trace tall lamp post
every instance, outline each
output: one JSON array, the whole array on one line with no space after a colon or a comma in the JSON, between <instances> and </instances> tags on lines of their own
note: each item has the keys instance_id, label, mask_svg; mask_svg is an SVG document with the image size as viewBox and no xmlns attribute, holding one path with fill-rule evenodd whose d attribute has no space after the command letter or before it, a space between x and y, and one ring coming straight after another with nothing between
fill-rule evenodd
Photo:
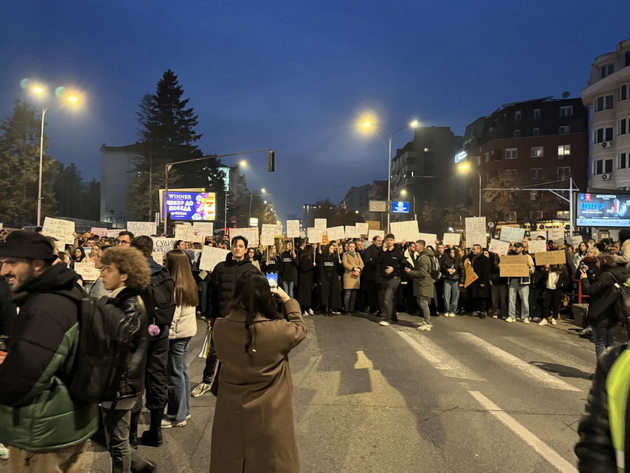
<instances>
[{"instance_id":1,"label":"tall lamp post","mask_svg":"<svg viewBox=\"0 0 630 473\"><path fill-rule=\"evenodd\" d=\"M478 174L478 215L480 218L482 215L482 178L481 174L478 170L473 168L469 162L462 162L457 167L460 172L466 173L474 171Z\"/></svg>"},{"instance_id":2,"label":"tall lamp post","mask_svg":"<svg viewBox=\"0 0 630 473\"><path fill-rule=\"evenodd\" d=\"M414 194L412 193L411 195L413 199L414 221L415 220L417 220L417 214L416 199ZM402 196L406 196L409 194L407 190L406 189L402 189L400 193Z\"/></svg>"},{"instance_id":3,"label":"tall lamp post","mask_svg":"<svg viewBox=\"0 0 630 473\"><path fill-rule=\"evenodd\" d=\"M40 140L39 159L38 186L37 209L37 226L41 226L43 191L43 162L44 140L45 117L48 110L48 107L43 107L41 114ZM79 96L75 93L64 91L66 90L61 87L56 90L59 92L58 96L73 105L79 104ZM28 88L32 94L39 97L44 97L48 91L43 85L34 85Z\"/></svg>"},{"instance_id":4,"label":"tall lamp post","mask_svg":"<svg viewBox=\"0 0 630 473\"><path fill-rule=\"evenodd\" d=\"M259 194L251 194L250 192L249 212L248 213L248 222L252 221L251 220L251 218L252 204L253 196L263 196L272 195L267 193L265 188L261 188L261 193Z\"/></svg>"},{"instance_id":5,"label":"tall lamp post","mask_svg":"<svg viewBox=\"0 0 630 473\"><path fill-rule=\"evenodd\" d=\"M362 123L363 127L367 129L374 129L382 133L388 139L388 176L387 183L388 181L387 190L387 231L390 232L391 210L391 172L392 150L392 143L394 135L403 130L409 128L415 128L419 126L419 122L415 120L408 124L395 130L392 134L383 128L367 120Z\"/></svg>"}]
</instances>

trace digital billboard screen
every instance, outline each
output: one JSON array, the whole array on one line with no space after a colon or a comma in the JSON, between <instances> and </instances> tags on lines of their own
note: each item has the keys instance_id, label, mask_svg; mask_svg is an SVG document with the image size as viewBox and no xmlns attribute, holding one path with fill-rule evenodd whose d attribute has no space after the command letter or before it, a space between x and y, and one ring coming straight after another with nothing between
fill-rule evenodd
<instances>
[{"instance_id":1,"label":"digital billboard screen","mask_svg":"<svg viewBox=\"0 0 630 473\"><path fill-rule=\"evenodd\" d=\"M579 193L577 209L577 220L576 225L581 226L623 227L630 226L630 194Z\"/></svg>"},{"instance_id":2,"label":"digital billboard screen","mask_svg":"<svg viewBox=\"0 0 630 473\"><path fill-rule=\"evenodd\" d=\"M176 220L209 221L214 221L216 217L216 198L215 193L197 192L169 191L167 194L166 205L166 209L171 219Z\"/></svg>"}]
</instances>

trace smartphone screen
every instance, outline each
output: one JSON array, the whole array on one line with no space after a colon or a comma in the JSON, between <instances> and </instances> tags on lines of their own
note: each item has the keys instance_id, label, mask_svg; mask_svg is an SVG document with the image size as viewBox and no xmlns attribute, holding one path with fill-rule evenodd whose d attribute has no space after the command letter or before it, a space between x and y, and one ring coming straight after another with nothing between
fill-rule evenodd
<instances>
[{"instance_id":1,"label":"smartphone screen","mask_svg":"<svg viewBox=\"0 0 630 473\"><path fill-rule=\"evenodd\" d=\"M269 273L265 275L269 283L271 290L276 290L278 286L278 274L276 273Z\"/></svg>"}]
</instances>

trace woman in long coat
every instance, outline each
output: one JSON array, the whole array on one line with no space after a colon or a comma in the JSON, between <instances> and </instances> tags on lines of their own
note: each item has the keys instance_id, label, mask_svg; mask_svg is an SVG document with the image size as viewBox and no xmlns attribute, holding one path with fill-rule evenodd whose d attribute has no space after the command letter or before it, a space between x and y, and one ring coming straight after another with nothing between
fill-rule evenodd
<instances>
[{"instance_id":1,"label":"woman in long coat","mask_svg":"<svg viewBox=\"0 0 630 473\"><path fill-rule=\"evenodd\" d=\"M292 299L279 287L273 294L284 303L284 318L276 312L277 303L270 290L265 276L258 272L244 272L236 282L235 295L230 313L226 318L216 320L213 330L213 336L218 358L222 364L218 377L218 393L212 432L210 473L295 473L299 471L299 462L294 427L292 403L292 381L287 354L304 339L307 329L301 316L298 302Z\"/></svg>"},{"instance_id":2,"label":"woman in long coat","mask_svg":"<svg viewBox=\"0 0 630 473\"><path fill-rule=\"evenodd\" d=\"M300 255L298 265L298 282L297 299L303 311L303 315L314 315L313 308L312 310L314 273L316 267L314 251L314 246L308 245Z\"/></svg>"},{"instance_id":3,"label":"woman in long coat","mask_svg":"<svg viewBox=\"0 0 630 473\"><path fill-rule=\"evenodd\" d=\"M356 252L356 245L354 241L350 241L347 245L347 251L343 252L342 261L344 269L343 279L344 299L344 307L347 313L354 313L357 294L360 288L360 276L364 266L363 260L358 252Z\"/></svg>"}]
</instances>

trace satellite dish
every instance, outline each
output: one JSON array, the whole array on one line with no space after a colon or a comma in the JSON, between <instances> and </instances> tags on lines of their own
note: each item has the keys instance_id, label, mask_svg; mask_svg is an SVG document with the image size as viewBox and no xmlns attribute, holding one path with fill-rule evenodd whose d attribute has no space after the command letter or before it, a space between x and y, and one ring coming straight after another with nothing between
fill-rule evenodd
<instances>
[{"instance_id":1,"label":"satellite dish","mask_svg":"<svg viewBox=\"0 0 630 473\"><path fill-rule=\"evenodd\" d=\"M562 98L566 99L567 98L571 95L570 94L568 91L566 91L562 93Z\"/></svg>"}]
</instances>

